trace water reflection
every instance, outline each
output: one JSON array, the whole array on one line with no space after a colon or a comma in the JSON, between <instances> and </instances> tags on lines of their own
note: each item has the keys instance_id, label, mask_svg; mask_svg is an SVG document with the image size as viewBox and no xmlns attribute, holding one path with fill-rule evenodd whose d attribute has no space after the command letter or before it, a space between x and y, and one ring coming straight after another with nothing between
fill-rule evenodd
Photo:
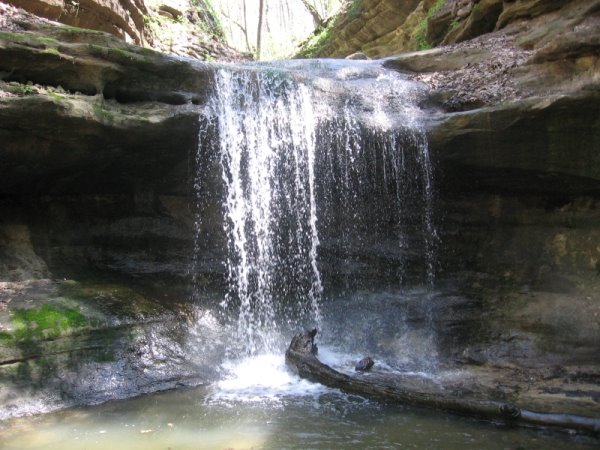
<instances>
[{"instance_id":1,"label":"water reflection","mask_svg":"<svg viewBox=\"0 0 600 450\"><path fill-rule=\"evenodd\" d=\"M117 448L140 449L295 449L305 448L326 449L336 448L353 449L415 448L474 449L596 449L600 442L587 437L502 427L483 422L400 407L388 406L305 383L303 388L293 376L270 389L264 382L262 388L236 385L233 373L228 382L208 387L150 395L131 400L111 402L99 406L73 409L37 417L16 419L2 424L0 431L0 449L96 449ZM276 363L266 358L254 362L269 372L268 365ZM239 366L241 371L252 363L247 361ZM281 385L294 388L286 391Z\"/></svg>"}]
</instances>

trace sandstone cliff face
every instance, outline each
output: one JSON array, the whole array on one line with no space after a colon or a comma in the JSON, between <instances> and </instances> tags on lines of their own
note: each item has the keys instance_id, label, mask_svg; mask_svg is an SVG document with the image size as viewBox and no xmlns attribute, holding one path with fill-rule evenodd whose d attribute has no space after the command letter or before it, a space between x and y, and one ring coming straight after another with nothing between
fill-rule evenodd
<instances>
[{"instance_id":1,"label":"sandstone cliff face","mask_svg":"<svg viewBox=\"0 0 600 450\"><path fill-rule=\"evenodd\" d=\"M108 32L123 39L127 42L131 42L141 45L144 40L144 16L149 13L142 0L86 0L80 1L74 0L70 1L54 0L12 0L8 3L39 16L74 26Z\"/></svg>"},{"instance_id":2,"label":"sandstone cliff face","mask_svg":"<svg viewBox=\"0 0 600 450\"><path fill-rule=\"evenodd\" d=\"M372 58L387 57L383 64L429 86L431 95L423 105L429 112L429 144L435 163L441 241L438 277L472 296L472 305L441 299L435 308L452 310L439 313L440 328L448 327L449 351L457 351L463 338L465 345L457 357L476 364L518 364L526 366L561 360L561 364L588 364L597 350L600 309L600 234L598 208L600 197L600 2L593 0L557 1L516 0L446 1L399 2L395 1L349 2L348 9L301 55L345 57L359 51Z\"/></svg>"},{"instance_id":3,"label":"sandstone cliff face","mask_svg":"<svg viewBox=\"0 0 600 450\"><path fill-rule=\"evenodd\" d=\"M195 64L132 45L106 33L56 25L30 18L12 23L0 33L0 154L0 310L0 388L1 418L43 412L70 405L88 404L208 381L211 375L209 360L219 356L207 349L196 362L187 356L190 339L185 330L189 311L188 271L193 244L194 213L192 187L199 121L212 71L206 64ZM202 249L207 261L199 261L199 271L218 273L211 261L212 247L220 243L215 239ZM37 323L31 317L53 316L53 320ZM124 276L129 278L125 286L117 280ZM24 315L24 327L14 325Z\"/></svg>"},{"instance_id":4,"label":"sandstone cliff face","mask_svg":"<svg viewBox=\"0 0 600 450\"><path fill-rule=\"evenodd\" d=\"M193 2L186 0L109 0L11 0L7 3L37 16L81 28L106 32L127 42L157 50L164 53L204 60L216 60L231 61L250 58L226 46L224 35L209 3L203 0ZM2 15L20 16L17 9L2 5Z\"/></svg>"},{"instance_id":5,"label":"sandstone cliff face","mask_svg":"<svg viewBox=\"0 0 600 450\"><path fill-rule=\"evenodd\" d=\"M429 142L436 161L442 228L441 270L483 303L475 314L483 328L476 331L464 329L466 321L456 328L465 330L469 343L461 355L471 362L502 364L517 361L522 365L535 364L569 354L573 359L559 357L562 365L589 362L599 328L600 268L600 235L598 209L600 194L599 123L600 101L600 1L547 2L503 2L493 31L449 46L402 54L388 59L384 63L431 87L430 109ZM474 36L466 32L462 34L438 36L442 43ZM484 327L491 333L482 344L476 336ZM571 337L580 342L566 352ZM481 1L478 9L494 3ZM555 311L562 311L562 317L553 316Z\"/></svg>"},{"instance_id":6,"label":"sandstone cliff face","mask_svg":"<svg viewBox=\"0 0 600 450\"><path fill-rule=\"evenodd\" d=\"M191 236L188 232L193 212L188 209L187 197L191 188L189 174L198 138L198 104L202 103L210 76L206 66L188 64L140 47L130 46L104 33L29 23L28 30L2 33L0 45L2 72L0 108L3 163L1 188L3 209L2 224L6 233L26 223L33 246L46 248L41 252L54 268L73 265L80 258L94 261L108 270L155 271L182 277L187 269ZM34 263L30 269L8 264L2 278L15 281L23 278L23 273L39 272ZM124 258L120 249L130 245L132 259ZM72 240L63 233L66 226L79 236ZM107 248L93 244L104 240L111 243ZM147 244L153 238L158 245L151 251ZM164 256L162 263L158 263L158 253Z\"/></svg>"},{"instance_id":7,"label":"sandstone cliff face","mask_svg":"<svg viewBox=\"0 0 600 450\"><path fill-rule=\"evenodd\" d=\"M344 57L356 52L363 51L364 44L370 44L395 31L408 20L417 7L420 11L424 8L419 0L362 0L358 1L349 1L336 17L328 24L325 30L316 30L314 38L308 42L298 56L319 57ZM365 52L368 56L377 57L382 54L373 52Z\"/></svg>"},{"instance_id":8,"label":"sandstone cliff face","mask_svg":"<svg viewBox=\"0 0 600 450\"><path fill-rule=\"evenodd\" d=\"M447 45L462 42L490 32L504 29L511 24L531 20L566 6L570 2L566 0L461 0L356 0L347 2L346 6L328 26L326 30L317 30L314 38L310 40L300 52L298 56L321 57L345 57L360 51L370 58L379 58L407 51L427 49L439 45Z\"/></svg>"},{"instance_id":9,"label":"sandstone cliff face","mask_svg":"<svg viewBox=\"0 0 600 450\"><path fill-rule=\"evenodd\" d=\"M420 52L406 53L385 63L429 84L437 101L433 101L430 143L440 166L439 181L445 194L448 227L458 234L467 222L475 229L485 225L491 232L463 256L478 268L497 266L492 272L505 271L510 279L550 290L584 286L595 294L598 288L598 220L596 209L600 187L600 158L595 150L599 145L599 85L600 3L595 1L568 2L558 9L549 3L516 2L523 8L528 4L532 9L530 20L511 23L507 16L520 17L525 13L514 4L507 5L498 20L503 20L504 28L460 44ZM446 243L460 253L459 247L472 240L457 242L449 231ZM468 204L477 206L478 212L462 210ZM494 254L493 263L487 257Z\"/></svg>"},{"instance_id":10,"label":"sandstone cliff face","mask_svg":"<svg viewBox=\"0 0 600 450\"><path fill-rule=\"evenodd\" d=\"M0 175L3 236L28 235L29 239L18 239L20 247L28 246L45 264L28 257L19 262L8 250L2 276L8 280L25 279L27 274L66 273L76 268L107 270L125 274L186 278L193 237L193 208L191 172L198 142L198 124L213 68L166 57L125 43L102 33L30 23L2 36L0 66L3 80L0 112L3 159ZM428 126L431 151L436 163L440 203L439 214L444 227L440 266L441 277L452 278L455 273L509 282L513 286L552 286L553 290L597 292L600 255L596 215L600 186L598 84L598 1L576 1L525 22L515 22L499 31L453 46L405 54L386 60L384 64L432 87L430 98L423 106L431 112ZM200 266L207 279L223 273L218 263L223 238L215 208L211 240L206 241Z\"/></svg>"}]
</instances>

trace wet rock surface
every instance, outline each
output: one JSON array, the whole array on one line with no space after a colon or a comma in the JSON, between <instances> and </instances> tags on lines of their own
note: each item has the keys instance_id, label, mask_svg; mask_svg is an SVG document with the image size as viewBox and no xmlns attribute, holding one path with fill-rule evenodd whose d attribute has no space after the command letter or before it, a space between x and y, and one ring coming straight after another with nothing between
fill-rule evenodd
<instances>
[{"instance_id":1,"label":"wet rock surface","mask_svg":"<svg viewBox=\"0 0 600 450\"><path fill-rule=\"evenodd\" d=\"M528 2L506 3L495 31L459 43L420 52L407 53L387 59L384 64L428 85L433 95L422 105L430 110L429 144L436 166L442 242L438 276L464 280L467 288L483 286L478 277L514 291L528 285L533 291L578 295L594 299L598 297L598 242L596 204L600 194L599 159L590 150L598 146L599 89L598 68L598 1L570 2ZM533 8L527 20L521 20L528 8Z\"/></svg>"},{"instance_id":2,"label":"wet rock surface","mask_svg":"<svg viewBox=\"0 0 600 450\"><path fill-rule=\"evenodd\" d=\"M56 281L45 279L36 281L0 283L0 400L3 406L0 419L49 411L75 405L91 404L184 386L196 386L213 380L216 376L207 361L218 356L212 342L206 346L189 334L189 325L195 316L195 308L184 300L186 296L176 290L164 286L134 286L129 281L126 287L117 281L101 280L78 282L72 280ZM199 344L203 350L196 354L189 349Z\"/></svg>"}]
</instances>

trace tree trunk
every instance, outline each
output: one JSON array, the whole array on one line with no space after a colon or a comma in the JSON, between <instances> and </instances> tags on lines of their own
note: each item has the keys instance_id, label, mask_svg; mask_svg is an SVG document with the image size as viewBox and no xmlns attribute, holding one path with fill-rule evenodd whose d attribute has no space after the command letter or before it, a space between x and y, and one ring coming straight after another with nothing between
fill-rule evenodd
<instances>
[{"instance_id":1,"label":"tree trunk","mask_svg":"<svg viewBox=\"0 0 600 450\"><path fill-rule=\"evenodd\" d=\"M320 15L317 10L309 1L310 0L301 0L301 1L312 17L315 28L316 29L322 28L324 25L324 21L322 17Z\"/></svg>"},{"instance_id":2,"label":"tree trunk","mask_svg":"<svg viewBox=\"0 0 600 450\"><path fill-rule=\"evenodd\" d=\"M264 17L264 0L259 0L259 13L258 17L257 38L256 59L260 61L261 53L262 30L263 19Z\"/></svg>"},{"instance_id":3,"label":"tree trunk","mask_svg":"<svg viewBox=\"0 0 600 450\"><path fill-rule=\"evenodd\" d=\"M354 376L343 374L320 362L316 356L317 350L314 340L316 330L294 336L285 355L287 365L301 377L349 393L387 402L407 404L420 407L425 407L448 412L490 420L499 420L518 425L553 426L579 430L595 434L600 434L600 419L560 413L545 413L529 411L507 403L488 400L470 399L457 395L453 395L434 383L422 379L417 380L395 374L371 372L367 374L360 373Z\"/></svg>"},{"instance_id":4,"label":"tree trunk","mask_svg":"<svg viewBox=\"0 0 600 450\"><path fill-rule=\"evenodd\" d=\"M243 16L244 24L243 29L247 50L252 53L252 50L249 41L248 32L247 13L247 9L246 0L243 0Z\"/></svg>"}]
</instances>

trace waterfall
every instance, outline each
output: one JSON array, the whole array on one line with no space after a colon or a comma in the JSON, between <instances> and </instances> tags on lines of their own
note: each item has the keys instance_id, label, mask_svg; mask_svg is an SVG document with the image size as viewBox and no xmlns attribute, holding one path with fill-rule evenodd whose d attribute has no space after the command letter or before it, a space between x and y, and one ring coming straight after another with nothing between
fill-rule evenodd
<instances>
[{"instance_id":1,"label":"waterfall","mask_svg":"<svg viewBox=\"0 0 600 450\"><path fill-rule=\"evenodd\" d=\"M228 67L217 70L202 137L211 136L221 173L223 225L226 237L227 256L225 261L228 290L221 305L223 311L236 320L236 337L248 354L277 349L286 330L319 324L325 274L344 274L349 279L363 277L362 268L366 260L374 260L373 252L392 263L385 270L401 283L405 272L405 254L417 238L424 282L432 285L434 274L435 231L432 215L433 185L427 143L419 122L418 87L372 64L315 61L240 68ZM203 237L199 220L196 226L196 243ZM195 190L199 193L202 178L196 175ZM202 157L197 156L196 164L202 164Z\"/></svg>"},{"instance_id":2,"label":"waterfall","mask_svg":"<svg viewBox=\"0 0 600 450\"><path fill-rule=\"evenodd\" d=\"M223 303L224 309L235 305L238 310L238 337L246 343L247 353L276 348L281 316L294 326L299 320L318 322L322 287L317 262L318 239L314 165L316 120L308 87L268 72L219 70L215 78L216 93L210 106L219 138L219 151L223 182L226 192L224 210L228 243L227 275L230 288Z\"/></svg>"}]
</instances>

